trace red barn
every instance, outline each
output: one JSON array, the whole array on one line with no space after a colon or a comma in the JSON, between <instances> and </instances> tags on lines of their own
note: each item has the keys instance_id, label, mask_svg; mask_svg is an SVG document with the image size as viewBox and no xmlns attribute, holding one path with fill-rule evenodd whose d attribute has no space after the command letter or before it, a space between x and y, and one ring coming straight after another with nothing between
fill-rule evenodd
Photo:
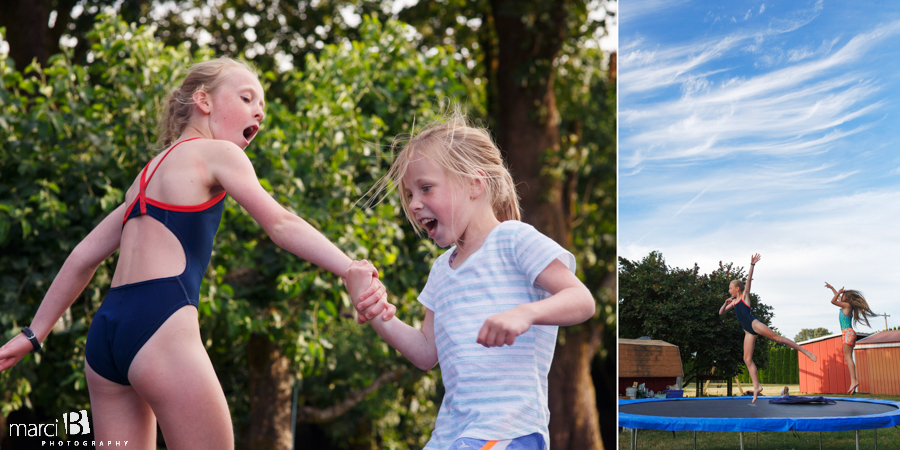
<instances>
[{"instance_id":1,"label":"red barn","mask_svg":"<svg viewBox=\"0 0 900 450\"><path fill-rule=\"evenodd\" d=\"M858 342L854 350L857 372L860 383L858 391L878 395L900 395L900 330L880 332Z\"/></svg>"},{"instance_id":2,"label":"red barn","mask_svg":"<svg viewBox=\"0 0 900 450\"><path fill-rule=\"evenodd\" d=\"M631 387L635 381L639 384L644 383L648 390L652 390L656 392L666 390L668 385L676 385L678 377L683 377L683 371L678 346L659 340L637 339L618 339L619 359L619 396L624 395L626 387Z\"/></svg>"},{"instance_id":3,"label":"red barn","mask_svg":"<svg viewBox=\"0 0 900 450\"><path fill-rule=\"evenodd\" d=\"M835 334L797 343L817 356L817 361L813 362L801 354L799 355L800 391L808 393L835 394L846 394L850 386L850 379L848 366L844 358L842 338L842 334ZM858 333L858 339L862 340L870 334L864 333ZM860 361L856 360L858 367ZM859 368L856 374L860 374Z\"/></svg>"}]
</instances>

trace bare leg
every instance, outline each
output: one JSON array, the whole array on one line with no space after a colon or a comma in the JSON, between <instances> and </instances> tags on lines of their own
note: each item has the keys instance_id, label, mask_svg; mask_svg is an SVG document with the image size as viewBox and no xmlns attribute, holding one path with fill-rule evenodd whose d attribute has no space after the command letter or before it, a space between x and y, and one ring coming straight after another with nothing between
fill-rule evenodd
<instances>
[{"instance_id":1,"label":"bare leg","mask_svg":"<svg viewBox=\"0 0 900 450\"><path fill-rule=\"evenodd\" d=\"M786 345L802 353L815 363L817 359L816 355L798 345L793 341L783 336L778 335L767 326L758 320L754 320L752 323L753 330L759 334L775 342Z\"/></svg>"},{"instance_id":2,"label":"bare leg","mask_svg":"<svg viewBox=\"0 0 900 450\"><path fill-rule=\"evenodd\" d=\"M136 391L153 408L169 449L234 449L234 439L232 422L224 394L200 337L197 309L187 305L174 313L156 332L137 354L129 370L129 379Z\"/></svg>"},{"instance_id":3,"label":"bare leg","mask_svg":"<svg viewBox=\"0 0 900 450\"><path fill-rule=\"evenodd\" d=\"M95 441L100 442L114 441L127 442L128 447L140 450L155 450L157 433L155 416L149 405L138 395L133 387L119 384L102 377L93 370L86 361L86 376L89 389Z\"/></svg>"},{"instance_id":4,"label":"bare leg","mask_svg":"<svg viewBox=\"0 0 900 450\"><path fill-rule=\"evenodd\" d=\"M859 384L857 377L856 367L853 358L853 350L856 345L850 345L844 344L843 348L845 360L847 363L851 380L851 384L848 393L852 395L855 391Z\"/></svg>"},{"instance_id":5,"label":"bare leg","mask_svg":"<svg viewBox=\"0 0 900 450\"><path fill-rule=\"evenodd\" d=\"M753 386L753 399L751 403L755 402L759 394L762 390L758 378L757 368L752 359L755 343L757 336L751 334L745 331L745 336L743 349L744 349L743 359L748 370Z\"/></svg>"}]
</instances>

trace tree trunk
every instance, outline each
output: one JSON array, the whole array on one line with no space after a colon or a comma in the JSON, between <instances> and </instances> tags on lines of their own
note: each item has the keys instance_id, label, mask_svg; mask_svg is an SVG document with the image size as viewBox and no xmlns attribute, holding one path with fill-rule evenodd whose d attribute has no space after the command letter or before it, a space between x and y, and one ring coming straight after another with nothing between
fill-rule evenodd
<instances>
[{"instance_id":1,"label":"tree trunk","mask_svg":"<svg viewBox=\"0 0 900 450\"><path fill-rule=\"evenodd\" d=\"M44 1L34 0L1 0L0 5L0 27L6 27L5 39L9 45L9 55L15 62L17 70L21 71L36 58L43 68L46 64L49 54L50 45L47 32L50 8Z\"/></svg>"},{"instance_id":2,"label":"tree trunk","mask_svg":"<svg viewBox=\"0 0 900 450\"><path fill-rule=\"evenodd\" d=\"M559 120L553 88L554 72L552 65L561 46L561 23L553 23L557 28L542 29L542 36L535 36L535 30L529 30L523 20L524 2L513 0L493 0L492 5L498 38L497 69L496 75L499 110L497 137L501 150L505 152L520 195L524 222L534 225L538 230L552 238L565 247L570 247L569 214L562 207L562 182L549 175L540 173L548 150L554 154L559 152ZM550 11L553 16L565 14L561 1Z\"/></svg>"},{"instance_id":3,"label":"tree trunk","mask_svg":"<svg viewBox=\"0 0 900 450\"><path fill-rule=\"evenodd\" d=\"M603 449L599 431L599 418L597 413L595 389L591 373L591 363L600 344L603 325L597 322L586 322L580 326L561 329L560 333L565 335L559 339L548 379L550 387L550 413L551 449Z\"/></svg>"},{"instance_id":4,"label":"tree trunk","mask_svg":"<svg viewBox=\"0 0 900 450\"><path fill-rule=\"evenodd\" d=\"M566 2L561 0L552 3L536 1L491 0L498 40L496 81L499 105L497 140L506 157L520 194L524 221L567 248L571 246L571 212L564 205L568 204L566 184L562 178L541 171L544 165L555 165L560 143L559 116L553 89L555 70L553 64L560 50L565 32ZM602 324L586 323L577 327L559 330L564 337L558 341L549 377L549 395L551 448L555 450L578 449L602 449L595 394L591 373L591 361L600 342ZM531 25L526 25L525 17L535 19Z\"/></svg>"},{"instance_id":5,"label":"tree trunk","mask_svg":"<svg viewBox=\"0 0 900 450\"><path fill-rule=\"evenodd\" d=\"M290 371L290 362L282 353L277 343L270 341L267 335L252 334L248 343L248 349L251 416L244 447L255 450L290 450L293 445L291 431L292 379Z\"/></svg>"}]
</instances>

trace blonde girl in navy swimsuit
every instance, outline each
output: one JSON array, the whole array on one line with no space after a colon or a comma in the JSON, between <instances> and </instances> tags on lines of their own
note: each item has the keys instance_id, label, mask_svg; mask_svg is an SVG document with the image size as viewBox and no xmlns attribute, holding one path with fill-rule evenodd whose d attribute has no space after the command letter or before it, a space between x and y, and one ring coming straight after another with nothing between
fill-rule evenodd
<instances>
[{"instance_id":1,"label":"blonde girl in navy swimsuit","mask_svg":"<svg viewBox=\"0 0 900 450\"><path fill-rule=\"evenodd\" d=\"M853 395L858 385L856 367L853 358L853 352L857 337L856 333L852 327L853 322L859 323L861 321L870 328L868 317L874 317L875 313L870 308L861 292L854 290L836 290L826 281L825 287L831 289L834 295L830 303L842 308L839 312L839 320L842 331L843 352L848 368L851 380L851 384L847 392Z\"/></svg>"},{"instance_id":2,"label":"blonde girl in navy swimsuit","mask_svg":"<svg viewBox=\"0 0 900 450\"><path fill-rule=\"evenodd\" d=\"M277 245L339 276L345 275L352 261L307 222L284 209L261 187L245 149L256 134L264 115L263 89L258 79L247 65L224 57L192 66L181 87L171 94L159 139L168 150L152 158L125 195L125 202L104 219L70 254L47 293L30 326L33 336L24 331L0 348L0 370L7 370L43 341L59 318L87 285L99 265L119 249L119 255L110 290L92 322L86 347L86 376L90 393L93 430L97 441L128 441L128 449L156 449L157 421L170 449L234 449L231 417L223 391L200 337L197 307L199 284L209 262L213 236L218 227L226 192L261 225ZM395 310L387 304L382 285L369 299L375 304L364 313L369 317L379 313L387 321Z\"/></svg>"},{"instance_id":3,"label":"blonde girl in navy swimsuit","mask_svg":"<svg viewBox=\"0 0 900 450\"><path fill-rule=\"evenodd\" d=\"M761 335L776 342L786 345L799 351L815 362L817 356L804 349L793 341L777 334L762 322L752 316L750 309L750 289L755 265L761 258L759 254L751 256L751 267L747 276L746 289L743 281L737 280L732 280L729 285L730 296L720 308L719 315L725 314L728 310L734 308L742 327L745 331L744 340L744 352L743 359L746 365L753 384L753 402L755 402L762 389L759 384L757 368L752 358L757 336Z\"/></svg>"}]
</instances>

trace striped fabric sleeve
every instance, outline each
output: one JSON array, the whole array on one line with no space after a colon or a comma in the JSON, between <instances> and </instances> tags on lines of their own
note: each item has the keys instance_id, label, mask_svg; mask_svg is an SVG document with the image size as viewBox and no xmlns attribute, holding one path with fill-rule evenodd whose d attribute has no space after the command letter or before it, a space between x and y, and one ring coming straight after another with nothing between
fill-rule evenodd
<instances>
[{"instance_id":1,"label":"striped fabric sleeve","mask_svg":"<svg viewBox=\"0 0 900 450\"><path fill-rule=\"evenodd\" d=\"M537 278L553 260L558 259L565 264L568 269L574 273L576 268L575 256L550 238L537 231L532 225L522 224L517 231L515 239L515 255L520 268L527 276L533 286Z\"/></svg>"}]
</instances>

